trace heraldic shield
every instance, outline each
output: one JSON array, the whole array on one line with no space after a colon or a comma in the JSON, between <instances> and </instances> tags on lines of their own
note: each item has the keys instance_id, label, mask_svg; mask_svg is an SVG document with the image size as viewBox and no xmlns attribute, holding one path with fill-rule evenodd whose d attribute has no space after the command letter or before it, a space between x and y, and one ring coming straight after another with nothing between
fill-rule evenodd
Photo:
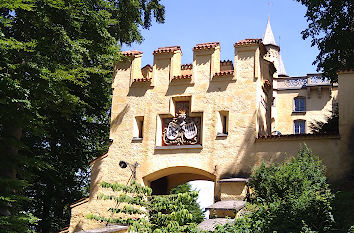
<instances>
[{"instance_id":1,"label":"heraldic shield","mask_svg":"<svg viewBox=\"0 0 354 233\"><path fill-rule=\"evenodd\" d=\"M190 122L190 123L183 125L182 128L184 131L184 136L188 139L192 139L196 136L198 132L197 127L194 122Z\"/></svg>"},{"instance_id":2,"label":"heraldic shield","mask_svg":"<svg viewBox=\"0 0 354 233\"><path fill-rule=\"evenodd\" d=\"M200 128L200 118L196 117L192 118L186 117L176 117L174 118L170 118L164 119L163 140L164 145L190 145L197 144L199 141L198 128L198 124Z\"/></svg>"}]
</instances>

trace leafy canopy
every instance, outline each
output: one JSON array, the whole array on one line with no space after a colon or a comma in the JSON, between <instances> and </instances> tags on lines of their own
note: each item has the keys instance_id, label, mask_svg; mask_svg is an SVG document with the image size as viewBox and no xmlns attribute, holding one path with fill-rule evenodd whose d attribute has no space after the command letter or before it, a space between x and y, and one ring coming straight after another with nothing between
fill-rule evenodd
<instances>
[{"instance_id":1,"label":"leafy canopy","mask_svg":"<svg viewBox=\"0 0 354 233\"><path fill-rule=\"evenodd\" d=\"M309 23L308 28L302 31L303 39L311 38L312 46L317 46L319 53L314 62L317 66L318 71L323 71L324 76L331 78L332 82L337 82L337 73L339 70L354 69L354 45L353 41L354 35L354 2L351 0L296 0L306 7L307 7L306 18Z\"/></svg>"},{"instance_id":2,"label":"leafy canopy","mask_svg":"<svg viewBox=\"0 0 354 233\"><path fill-rule=\"evenodd\" d=\"M0 144L1 158L0 171L6 170L5 178L10 174L17 174L17 179L25 180L28 185L25 189L18 186L13 190L17 193L24 193L32 201L17 208L9 203L8 198L12 191L4 196L5 203L1 208L7 213L10 208L13 217L18 213L32 213L41 219L36 229L42 232L55 232L69 224L69 204L83 197L86 193L89 174L88 162L95 156L102 154L107 149L109 130L110 88L114 62L120 59L119 52L121 43L142 42L140 30L151 26L153 17L160 23L164 22L164 9L159 0L17 0L14 1L0 1ZM7 183L1 183L0 190L9 190ZM18 132L18 138L14 137L14 132ZM10 145L6 149L4 145Z\"/></svg>"}]
</instances>

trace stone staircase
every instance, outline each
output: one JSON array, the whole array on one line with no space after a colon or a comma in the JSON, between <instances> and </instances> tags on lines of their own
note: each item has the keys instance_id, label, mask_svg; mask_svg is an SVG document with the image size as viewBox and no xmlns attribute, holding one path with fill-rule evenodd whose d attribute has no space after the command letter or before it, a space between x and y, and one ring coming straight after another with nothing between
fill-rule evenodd
<instances>
[{"instance_id":1,"label":"stone staircase","mask_svg":"<svg viewBox=\"0 0 354 233\"><path fill-rule=\"evenodd\" d=\"M223 179L218 181L220 185L220 201L215 202L214 204L207 207L206 210L210 211L209 219L205 220L197 226L201 230L212 231L218 225L224 225L233 221L237 216L241 209L245 206L246 202L245 199L248 192L248 188L246 184L248 180L247 178L231 178L227 179Z\"/></svg>"}]
</instances>

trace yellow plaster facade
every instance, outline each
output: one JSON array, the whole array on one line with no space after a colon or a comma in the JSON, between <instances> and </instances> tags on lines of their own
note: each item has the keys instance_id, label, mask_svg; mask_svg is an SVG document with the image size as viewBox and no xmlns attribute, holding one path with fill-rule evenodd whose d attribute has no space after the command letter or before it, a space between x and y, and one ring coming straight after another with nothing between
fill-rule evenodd
<instances>
[{"instance_id":1,"label":"yellow plaster facade","mask_svg":"<svg viewBox=\"0 0 354 233\"><path fill-rule=\"evenodd\" d=\"M327 117L330 117L336 110L337 106L338 84L331 84L330 81L324 79L318 74L311 74L301 77L282 77L274 78L273 82L274 84L274 97L272 109L272 132L277 131L283 134L294 134L294 122L297 120L303 120L305 123L305 133L311 133L311 129L310 127L311 123L318 121L326 122ZM304 111L295 111L295 98L302 98L305 106Z\"/></svg>"},{"instance_id":2,"label":"yellow plaster facade","mask_svg":"<svg viewBox=\"0 0 354 233\"><path fill-rule=\"evenodd\" d=\"M165 177L166 190L190 180L209 180L215 182L214 201L236 199L245 194L244 185L216 182L222 179L234 177L248 177L253 169L263 161L271 163L284 161L297 154L300 144L305 143L323 160L328 169L328 176L334 181L342 178L352 170L353 149L351 137L354 131L354 107L351 101L354 99L354 72L350 71L340 74L338 92L340 123L340 135L329 135L271 136L272 122L273 77L277 78L274 64L267 56L267 49L263 44L261 39L246 39L235 44L235 55L232 61L220 62L220 46L218 42L198 44L193 49L194 53L192 65L181 65L182 50L177 46L160 48L154 51L154 65L141 70L141 52L131 51L123 53L128 59L116 65L113 80L113 93L110 137L113 141L107 153L92 162L90 197L73 205L69 232L92 229L105 225L85 218L88 213L99 214L109 216L107 208L114 206L114 202L97 200L98 193L107 191L98 186L101 181L127 183L132 174L130 170L120 168L119 162L123 160L131 164L137 163L136 178L141 184L152 186L153 182ZM181 102L188 103L186 119L196 119L200 122L196 143L191 143L166 145L164 138L164 121L179 116L177 111ZM295 95L306 95L308 90L277 90L277 108L282 107L277 113L276 129L291 133L288 126L295 118L289 108ZM310 89L310 98L306 101L313 101L310 106L319 110L314 114L306 112L308 119L316 118L327 108L328 102L337 92L331 86L322 90L321 98L317 97L317 90ZM227 127L220 131L220 120L227 121ZM136 126L137 119L143 119L141 126ZM287 122L282 122L283 118L287 118Z\"/></svg>"}]
</instances>

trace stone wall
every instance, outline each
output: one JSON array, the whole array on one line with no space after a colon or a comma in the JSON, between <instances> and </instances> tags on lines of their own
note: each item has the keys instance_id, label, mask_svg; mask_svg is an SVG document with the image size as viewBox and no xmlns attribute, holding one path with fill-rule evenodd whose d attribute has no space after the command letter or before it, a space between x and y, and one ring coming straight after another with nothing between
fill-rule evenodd
<instances>
[{"instance_id":1,"label":"stone wall","mask_svg":"<svg viewBox=\"0 0 354 233\"><path fill-rule=\"evenodd\" d=\"M133 51L123 53L129 58L116 65L114 74L110 138L114 141L106 154L92 162L90 197L83 202L72 206L72 216L70 226L70 232L95 228L103 224L85 219L86 213L97 213L108 216L107 208L114 206L113 202L97 200L98 193L107 191L99 187L101 181L127 183L132 174L130 169L119 168L119 162L123 160L131 164L137 162L136 177L138 182L148 185L153 181L166 176L176 185L189 179L203 179L215 181L229 177L246 177L263 161L270 163L284 161L297 154L300 144L304 142L317 153L328 167L328 174L333 180L345 176L351 167L347 145L349 141L337 135L332 137L279 139L267 138L270 132L270 116L272 89L267 89L267 83L271 83L275 65L262 58L266 51L259 40L246 40L235 44L234 70L228 71L220 70L220 47L218 43L197 44L194 48L192 76L181 74L181 49L177 46L155 49L151 79L143 76L141 72L141 52ZM175 109L174 101L190 101L190 115L202 117L201 145L174 146L170 147L162 146L161 119L165 117L173 117ZM353 125L354 108L343 105L341 132L347 137L352 133L347 129ZM352 93L339 95L339 101L347 102L353 97L353 73L348 73L343 80L346 86L344 90ZM218 135L218 112L228 112L228 135ZM134 125L137 117L143 117L143 139L134 138ZM215 200L219 200L221 196L230 194L221 194L220 184L215 182Z\"/></svg>"}]
</instances>

